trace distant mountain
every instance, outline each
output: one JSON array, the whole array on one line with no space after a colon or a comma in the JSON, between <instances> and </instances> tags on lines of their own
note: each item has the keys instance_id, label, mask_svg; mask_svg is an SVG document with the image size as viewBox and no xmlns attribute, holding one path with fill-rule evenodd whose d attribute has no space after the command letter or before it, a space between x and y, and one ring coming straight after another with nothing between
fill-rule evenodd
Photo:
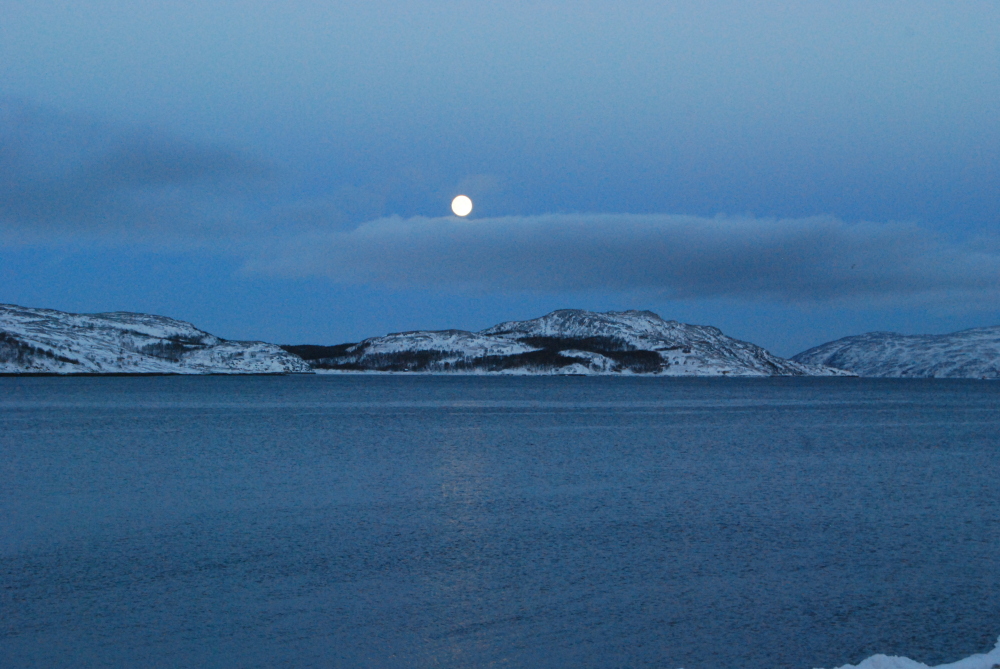
<instances>
[{"instance_id":1,"label":"distant mountain","mask_svg":"<svg viewBox=\"0 0 1000 669\"><path fill-rule=\"evenodd\" d=\"M72 314L52 310L0 305L0 373L155 373L188 374L222 373L229 374L311 372L310 367L299 358L274 345L260 342L227 341L200 330L189 323L159 316L121 312L94 314Z\"/></svg>"},{"instance_id":2,"label":"distant mountain","mask_svg":"<svg viewBox=\"0 0 1000 669\"><path fill-rule=\"evenodd\" d=\"M725 336L718 328L666 321L650 311L633 311L600 313L578 310L559 310L534 320L506 322L476 333L458 330L402 332L337 346L284 346L286 350L304 358L318 371L383 371L406 372L540 374L649 374L673 376L823 376L851 375L841 370L793 362L778 357L757 346Z\"/></svg>"},{"instance_id":3,"label":"distant mountain","mask_svg":"<svg viewBox=\"0 0 1000 669\"><path fill-rule=\"evenodd\" d=\"M944 335L906 335L890 332L874 332L836 340L797 354L791 360L805 364L829 365L852 371L866 377L949 378L1000 378L1000 325L966 330Z\"/></svg>"}]
</instances>

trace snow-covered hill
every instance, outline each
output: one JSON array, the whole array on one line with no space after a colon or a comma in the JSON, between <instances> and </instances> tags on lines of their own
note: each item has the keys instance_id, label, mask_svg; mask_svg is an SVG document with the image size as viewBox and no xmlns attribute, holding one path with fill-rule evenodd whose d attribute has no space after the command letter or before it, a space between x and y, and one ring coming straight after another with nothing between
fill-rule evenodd
<instances>
[{"instance_id":1,"label":"snow-covered hill","mask_svg":"<svg viewBox=\"0 0 1000 669\"><path fill-rule=\"evenodd\" d=\"M792 360L802 363L828 365L850 370L864 377L983 378L1000 378L1000 325L966 330L944 335L905 335L889 332L876 332L843 338L808 350L794 356Z\"/></svg>"},{"instance_id":2,"label":"snow-covered hill","mask_svg":"<svg viewBox=\"0 0 1000 669\"><path fill-rule=\"evenodd\" d=\"M226 341L200 330L185 322L159 316L121 312L97 314L74 314L45 309L26 308L12 305L0 305L0 373L172 373L177 374L310 372L310 367L299 358L274 345L258 342Z\"/></svg>"},{"instance_id":3,"label":"snow-covered hill","mask_svg":"<svg viewBox=\"0 0 1000 669\"><path fill-rule=\"evenodd\" d=\"M650 311L633 311L598 313L580 310L559 310L537 319L503 323L477 333L456 330L397 333L333 347L284 347L308 360L318 370L342 370L533 374L652 374L676 376L768 376L847 375L844 371L792 362L773 355L757 346L728 337L716 328L666 321Z\"/></svg>"}]
</instances>

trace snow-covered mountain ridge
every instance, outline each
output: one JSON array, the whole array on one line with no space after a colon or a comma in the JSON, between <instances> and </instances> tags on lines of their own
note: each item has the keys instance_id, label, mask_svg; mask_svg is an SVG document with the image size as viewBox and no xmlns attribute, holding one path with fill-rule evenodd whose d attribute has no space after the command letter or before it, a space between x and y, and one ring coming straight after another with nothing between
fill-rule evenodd
<instances>
[{"instance_id":1,"label":"snow-covered mountain ridge","mask_svg":"<svg viewBox=\"0 0 1000 669\"><path fill-rule=\"evenodd\" d=\"M160 316L122 312L91 314L73 314L52 310L0 305L0 373L103 373L200 374L217 373L236 374L310 372L310 367L299 358L274 345L261 342L227 341L196 328L189 323Z\"/></svg>"},{"instance_id":2,"label":"snow-covered mountain ridge","mask_svg":"<svg viewBox=\"0 0 1000 669\"><path fill-rule=\"evenodd\" d=\"M652 374L670 376L822 376L851 375L841 370L792 362L778 357L753 344L730 338L714 327L690 325L664 320L648 310L598 313L580 310L559 310L537 319L502 323L476 333L458 330L403 332L332 347L288 346L284 348L305 358L319 371L396 371L453 373L560 374Z\"/></svg>"},{"instance_id":3,"label":"snow-covered mountain ridge","mask_svg":"<svg viewBox=\"0 0 1000 669\"><path fill-rule=\"evenodd\" d=\"M849 370L866 377L929 378L1000 378L1000 325L972 329L941 335L904 335L892 332L875 332L848 337L826 343L795 355L791 360L806 364L828 365Z\"/></svg>"}]
</instances>

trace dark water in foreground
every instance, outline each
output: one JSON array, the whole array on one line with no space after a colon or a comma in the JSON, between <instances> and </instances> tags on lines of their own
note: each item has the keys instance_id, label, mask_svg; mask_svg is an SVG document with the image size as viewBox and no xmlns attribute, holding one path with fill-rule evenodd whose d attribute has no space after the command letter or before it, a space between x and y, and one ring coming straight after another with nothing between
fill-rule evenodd
<instances>
[{"instance_id":1,"label":"dark water in foreground","mask_svg":"<svg viewBox=\"0 0 1000 669\"><path fill-rule=\"evenodd\" d=\"M991 649L1000 627L1000 383L943 381L380 377L0 378L0 665L6 667L162 666L167 667L481 666L755 668L836 666L884 651L935 664Z\"/></svg>"}]
</instances>

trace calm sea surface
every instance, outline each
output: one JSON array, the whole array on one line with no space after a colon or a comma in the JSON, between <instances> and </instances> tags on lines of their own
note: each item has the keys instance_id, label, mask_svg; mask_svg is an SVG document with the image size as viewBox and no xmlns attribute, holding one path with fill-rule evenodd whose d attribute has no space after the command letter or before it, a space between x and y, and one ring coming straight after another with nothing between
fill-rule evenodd
<instances>
[{"instance_id":1,"label":"calm sea surface","mask_svg":"<svg viewBox=\"0 0 1000 669\"><path fill-rule=\"evenodd\" d=\"M0 378L0 667L653 667L698 669L838 666L882 651L936 664L993 648L1000 625L1000 382L829 379L795 380L328 376L291 377Z\"/></svg>"}]
</instances>

